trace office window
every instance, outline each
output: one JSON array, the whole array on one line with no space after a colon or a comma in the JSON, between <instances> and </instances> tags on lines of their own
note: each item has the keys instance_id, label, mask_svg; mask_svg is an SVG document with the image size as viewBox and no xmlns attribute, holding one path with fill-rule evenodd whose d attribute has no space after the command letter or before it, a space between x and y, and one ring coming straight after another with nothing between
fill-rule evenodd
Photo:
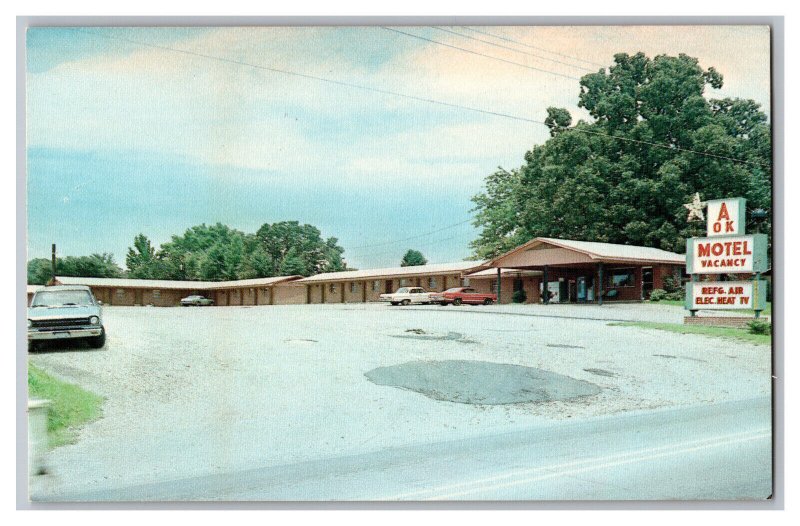
<instances>
[{"instance_id":1,"label":"office window","mask_svg":"<svg viewBox=\"0 0 800 526\"><path fill-rule=\"evenodd\" d=\"M122 297L126 294L125 293L124 289L116 289L116 295L120 297Z\"/></svg>"},{"instance_id":2,"label":"office window","mask_svg":"<svg viewBox=\"0 0 800 526\"><path fill-rule=\"evenodd\" d=\"M633 287L635 284L635 278L634 269L612 269L609 274L609 287Z\"/></svg>"},{"instance_id":3,"label":"office window","mask_svg":"<svg viewBox=\"0 0 800 526\"><path fill-rule=\"evenodd\" d=\"M379 291L380 289L380 280L374 280L372 284L372 291Z\"/></svg>"},{"instance_id":4,"label":"office window","mask_svg":"<svg viewBox=\"0 0 800 526\"><path fill-rule=\"evenodd\" d=\"M428 278L428 288L430 288L432 289L437 287L437 281L435 277L432 277Z\"/></svg>"},{"instance_id":5,"label":"office window","mask_svg":"<svg viewBox=\"0 0 800 526\"><path fill-rule=\"evenodd\" d=\"M350 282L350 293L355 293L357 290L357 284L354 282Z\"/></svg>"},{"instance_id":6,"label":"office window","mask_svg":"<svg viewBox=\"0 0 800 526\"><path fill-rule=\"evenodd\" d=\"M336 293L336 285L333 283L332 282L329 286L329 292L332 293Z\"/></svg>"},{"instance_id":7,"label":"office window","mask_svg":"<svg viewBox=\"0 0 800 526\"><path fill-rule=\"evenodd\" d=\"M408 279L404 278L401 278L400 281L400 286L407 286L408 284Z\"/></svg>"},{"instance_id":8,"label":"office window","mask_svg":"<svg viewBox=\"0 0 800 526\"><path fill-rule=\"evenodd\" d=\"M160 290L153 290L152 292L153 298L160 298Z\"/></svg>"}]
</instances>

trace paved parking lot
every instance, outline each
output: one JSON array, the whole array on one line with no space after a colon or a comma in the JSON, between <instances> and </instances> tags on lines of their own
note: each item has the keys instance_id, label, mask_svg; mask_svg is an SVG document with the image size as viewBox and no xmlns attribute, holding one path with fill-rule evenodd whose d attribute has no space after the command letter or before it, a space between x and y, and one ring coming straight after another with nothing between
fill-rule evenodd
<instances>
[{"instance_id":1,"label":"paved parking lot","mask_svg":"<svg viewBox=\"0 0 800 526\"><path fill-rule=\"evenodd\" d=\"M747 343L609 325L607 320L681 321L682 308L653 305L576 306L402 307L368 304L201 308L105 308L108 343L104 350L55 349L31 355L31 361L53 374L107 397L103 418L83 428L78 443L53 450L47 460L53 474L33 488L35 499L66 491L87 491L364 453L397 446L505 432L620 413L748 399L770 393L770 348ZM455 403L370 381L365 374L377 368L407 363L451 360L523 365L597 386L600 394L561 401L492 405Z\"/></svg>"}]
</instances>

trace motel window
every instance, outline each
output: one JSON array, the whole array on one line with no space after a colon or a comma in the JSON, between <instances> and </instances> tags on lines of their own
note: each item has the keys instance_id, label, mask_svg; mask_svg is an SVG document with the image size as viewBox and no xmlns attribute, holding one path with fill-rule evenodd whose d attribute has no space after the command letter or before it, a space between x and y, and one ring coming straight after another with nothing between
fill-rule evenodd
<instances>
[{"instance_id":1,"label":"motel window","mask_svg":"<svg viewBox=\"0 0 800 526\"><path fill-rule=\"evenodd\" d=\"M408 280L405 278L401 278L400 281L400 286L406 286L408 284Z\"/></svg>"},{"instance_id":2,"label":"motel window","mask_svg":"<svg viewBox=\"0 0 800 526\"><path fill-rule=\"evenodd\" d=\"M125 293L124 289L116 289L116 295L120 297L122 297L126 294Z\"/></svg>"},{"instance_id":3,"label":"motel window","mask_svg":"<svg viewBox=\"0 0 800 526\"><path fill-rule=\"evenodd\" d=\"M497 281L498 280L494 279L490 281L490 292L496 291L497 289Z\"/></svg>"},{"instance_id":4,"label":"motel window","mask_svg":"<svg viewBox=\"0 0 800 526\"><path fill-rule=\"evenodd\" d=\"M372 291L379 291L380 289L380 280L374 280L372 284Z\"/></svg>"},{"instance_id":5,"label":"motel window","mask_svg":"<svg viewBox=\"0 0 800 526\"><path fill-rule=\"evenodd\" d=\"M432 277L428 278L428 288L430 288L432 289L437 287L437 282L435 277Z\"/></svg>"},{"instance_id":6,"label":"motel window","mask_svg":"<svg viewBox=\"0 0 800 526\"><path fill-rule=\"evenodd\" d=\"M160 290L153 290L152 292L153 298L160 298Z\"/></svg>"},{"instance_id":7,"label":"motel window","mask_svg":"<svg viewBox=\"0 0 800 526\"><path fill-rule=\"evenodd\" d=\"M332 282L329 286L329 292L332 293L336 293L336 285L333 283Z\"/></svg>"},{"instance_id":8,"label":"motel window","mask_svg":"<svg viewBox=\"0 0 800 526\"><path fill-rule=\"evenodd\" d=\"M351 282L350 285L350 293L355 293L357 289L357 285L355 282Z\"/></svg>"},{"instance_id":9,"label":"motel window","mask_svg":"<svg viewBox=\"0 0 800 526\"><path fill-rule=\"evenodd\" d=\"M635 284L635 278L634 269L612 269L609 274L609 287L633 287Z\"/></svg>"}]
</instances>

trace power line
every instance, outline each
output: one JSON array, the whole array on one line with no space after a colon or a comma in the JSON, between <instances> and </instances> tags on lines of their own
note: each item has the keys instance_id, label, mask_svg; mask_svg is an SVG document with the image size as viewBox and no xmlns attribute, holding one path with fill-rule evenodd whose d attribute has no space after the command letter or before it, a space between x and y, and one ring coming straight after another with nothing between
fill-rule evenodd
<instances>
[{"instance_id":1,"label":"power line","mask_svg":"<svg viewBox=\"0 0 800 526\"><path fill-rule=\"evenodd\" d=\"M579 78L528 65L485 54L472 50L448 44L442 42L392 28L383 26L381 28L414 38L422 40L464 52L480 56L529 69L573 80L580 80Z\"/></svg>"},{"instance_id":2,"label":"power line","mask_svg":"<svg viewBox=\"0 0 800 526\"><path fill-rule=\"evenodd\" d=\"M464 29L502 40L510 42L549 53L566 58L600 67L606 67L607 65L602 64L578 58L573 56L560 53L536 46L495 34L464 26L462 27Z\"/></svg>"},{"instance_id":3,"label":"power line","mask_svg":"<svg viewBox=\"0 0 800 526\"><path fill-rule=\"evenodd\" d=\"M594 71L588 68L584 66L579 66L571 64L525 51L486 40L465 35L451 30L440 27L431 27L434 29L455 35L487 44L537 58L541 60L544 60L564 65L569 67L586 71Z\"/></svg>"},{"instance_id":4,"label":"power line","mask_svg":"<svg viewBox=\"0 0 800 526\"><path fill-rule=\"evenodd\" d=\"M472 218L467 220L463 221L450 225L431 231L406 238L389 241L375 244L352 247L348 250L354 250L364 248L368 248L388 245L400 242L406 241L423 237L465 224L474 220Z\"/></svg>"},{"instance_id":5,"label":"power line","mask_svg":"<svg viewBox=\"0 0 800 526\"><path fill-rule=\"evenodd\" d=\"M525 117L446 102L438 100L337 80L319 76L271 67L258 65L233 59L139 41L116 36L111 36L76 28L69 28L70 30L87 34L106 39L122 41L145 47L149 47L202 58L288 75L371 92L394 96L427 103L525 122L543 125L549 127L545 122ZM680 147L670 144L657 143L623 137L602 132L593 131L572 127L567 130L581 133L602 136L627 142L656 147L673 151L677 151L732 161L739 163L770 167L771 163L765 163L715 154L710 152L694 150Z\"/></svg>"},{"instance_id":6,"label":"power line","mask_svg":"<svg viewBox=\"0 0 800 526\"><path fill-rule=\"evenodd\" d=\"M357 259L363 259L380 256L383 256L391 254L401 254L404 249L400 248L398 249L388 250L379 252L375 252L364 254L358 254L353 257ZM437 240L431 240L416 244L417 247L425 247L461 238L461 235L457 235ZM345 254L347 251L345 248Z\"/></svg>"}]
</instances>

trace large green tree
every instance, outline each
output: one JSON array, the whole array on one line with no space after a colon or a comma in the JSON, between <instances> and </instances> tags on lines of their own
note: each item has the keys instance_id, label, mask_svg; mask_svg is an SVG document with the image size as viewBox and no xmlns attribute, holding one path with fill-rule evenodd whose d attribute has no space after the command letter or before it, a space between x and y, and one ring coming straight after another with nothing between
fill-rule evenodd
<instances>
[{"instance_id":1,"label":"large green tree","mask_svg":"<svg viewBox=\"0 0 800 526\"><path fill-rule=\"evenodd\" d=\"M494 256L537 236L558 237L651 246L681 252L685 249L685 237L702 234L705 225L687 222L683 205L697 191L703 199L740 196L748 198L748 208L771 209L771 158L770 127L766 116L753 100L705 98L705 87L722 88L723 78L714 68L702 69L696 59L685 55L648 57L641 53L614 55L614 66L585 76L580 81L579 106L587 110L593 120L572 125L572 117L565 108L549 108L545 122L550 128L550 140L527 151L524 165L512 171L500 169L487 177L484 191L473 198L480 236L471 244L478 258ZM761 231L771 231L768 221Z\"/></svg>"},{"instance_id":2,"label":"large green tree","mask_svg":"<svg viewBox=\"0 0 800 526\"><path fill-rule=\"evenodd\" d=\"M413 249L409 249L404 255L401 261L401 267L412 266L418 266L427 264L427 260L421 252Z\"/></svg>"},{"instance_id":3,"label":"large green tree","mask_svg":"<svg viewBox=\"0 0 800 526\"><path fill-rule=\"evenodd\" d=\"M136 278L220 281L286 275L309 275L321 272L345 270L346 265L342 257L343 251L336 238L323 239L319 230L311 225L302 225L295 221L263 224L255 234L248 234L219 223L212 225L201 224L188 229L181 235L175 235L157 250L144 234L137 235L126 259L129 276Z\"/></svg>"}]
</instances>

